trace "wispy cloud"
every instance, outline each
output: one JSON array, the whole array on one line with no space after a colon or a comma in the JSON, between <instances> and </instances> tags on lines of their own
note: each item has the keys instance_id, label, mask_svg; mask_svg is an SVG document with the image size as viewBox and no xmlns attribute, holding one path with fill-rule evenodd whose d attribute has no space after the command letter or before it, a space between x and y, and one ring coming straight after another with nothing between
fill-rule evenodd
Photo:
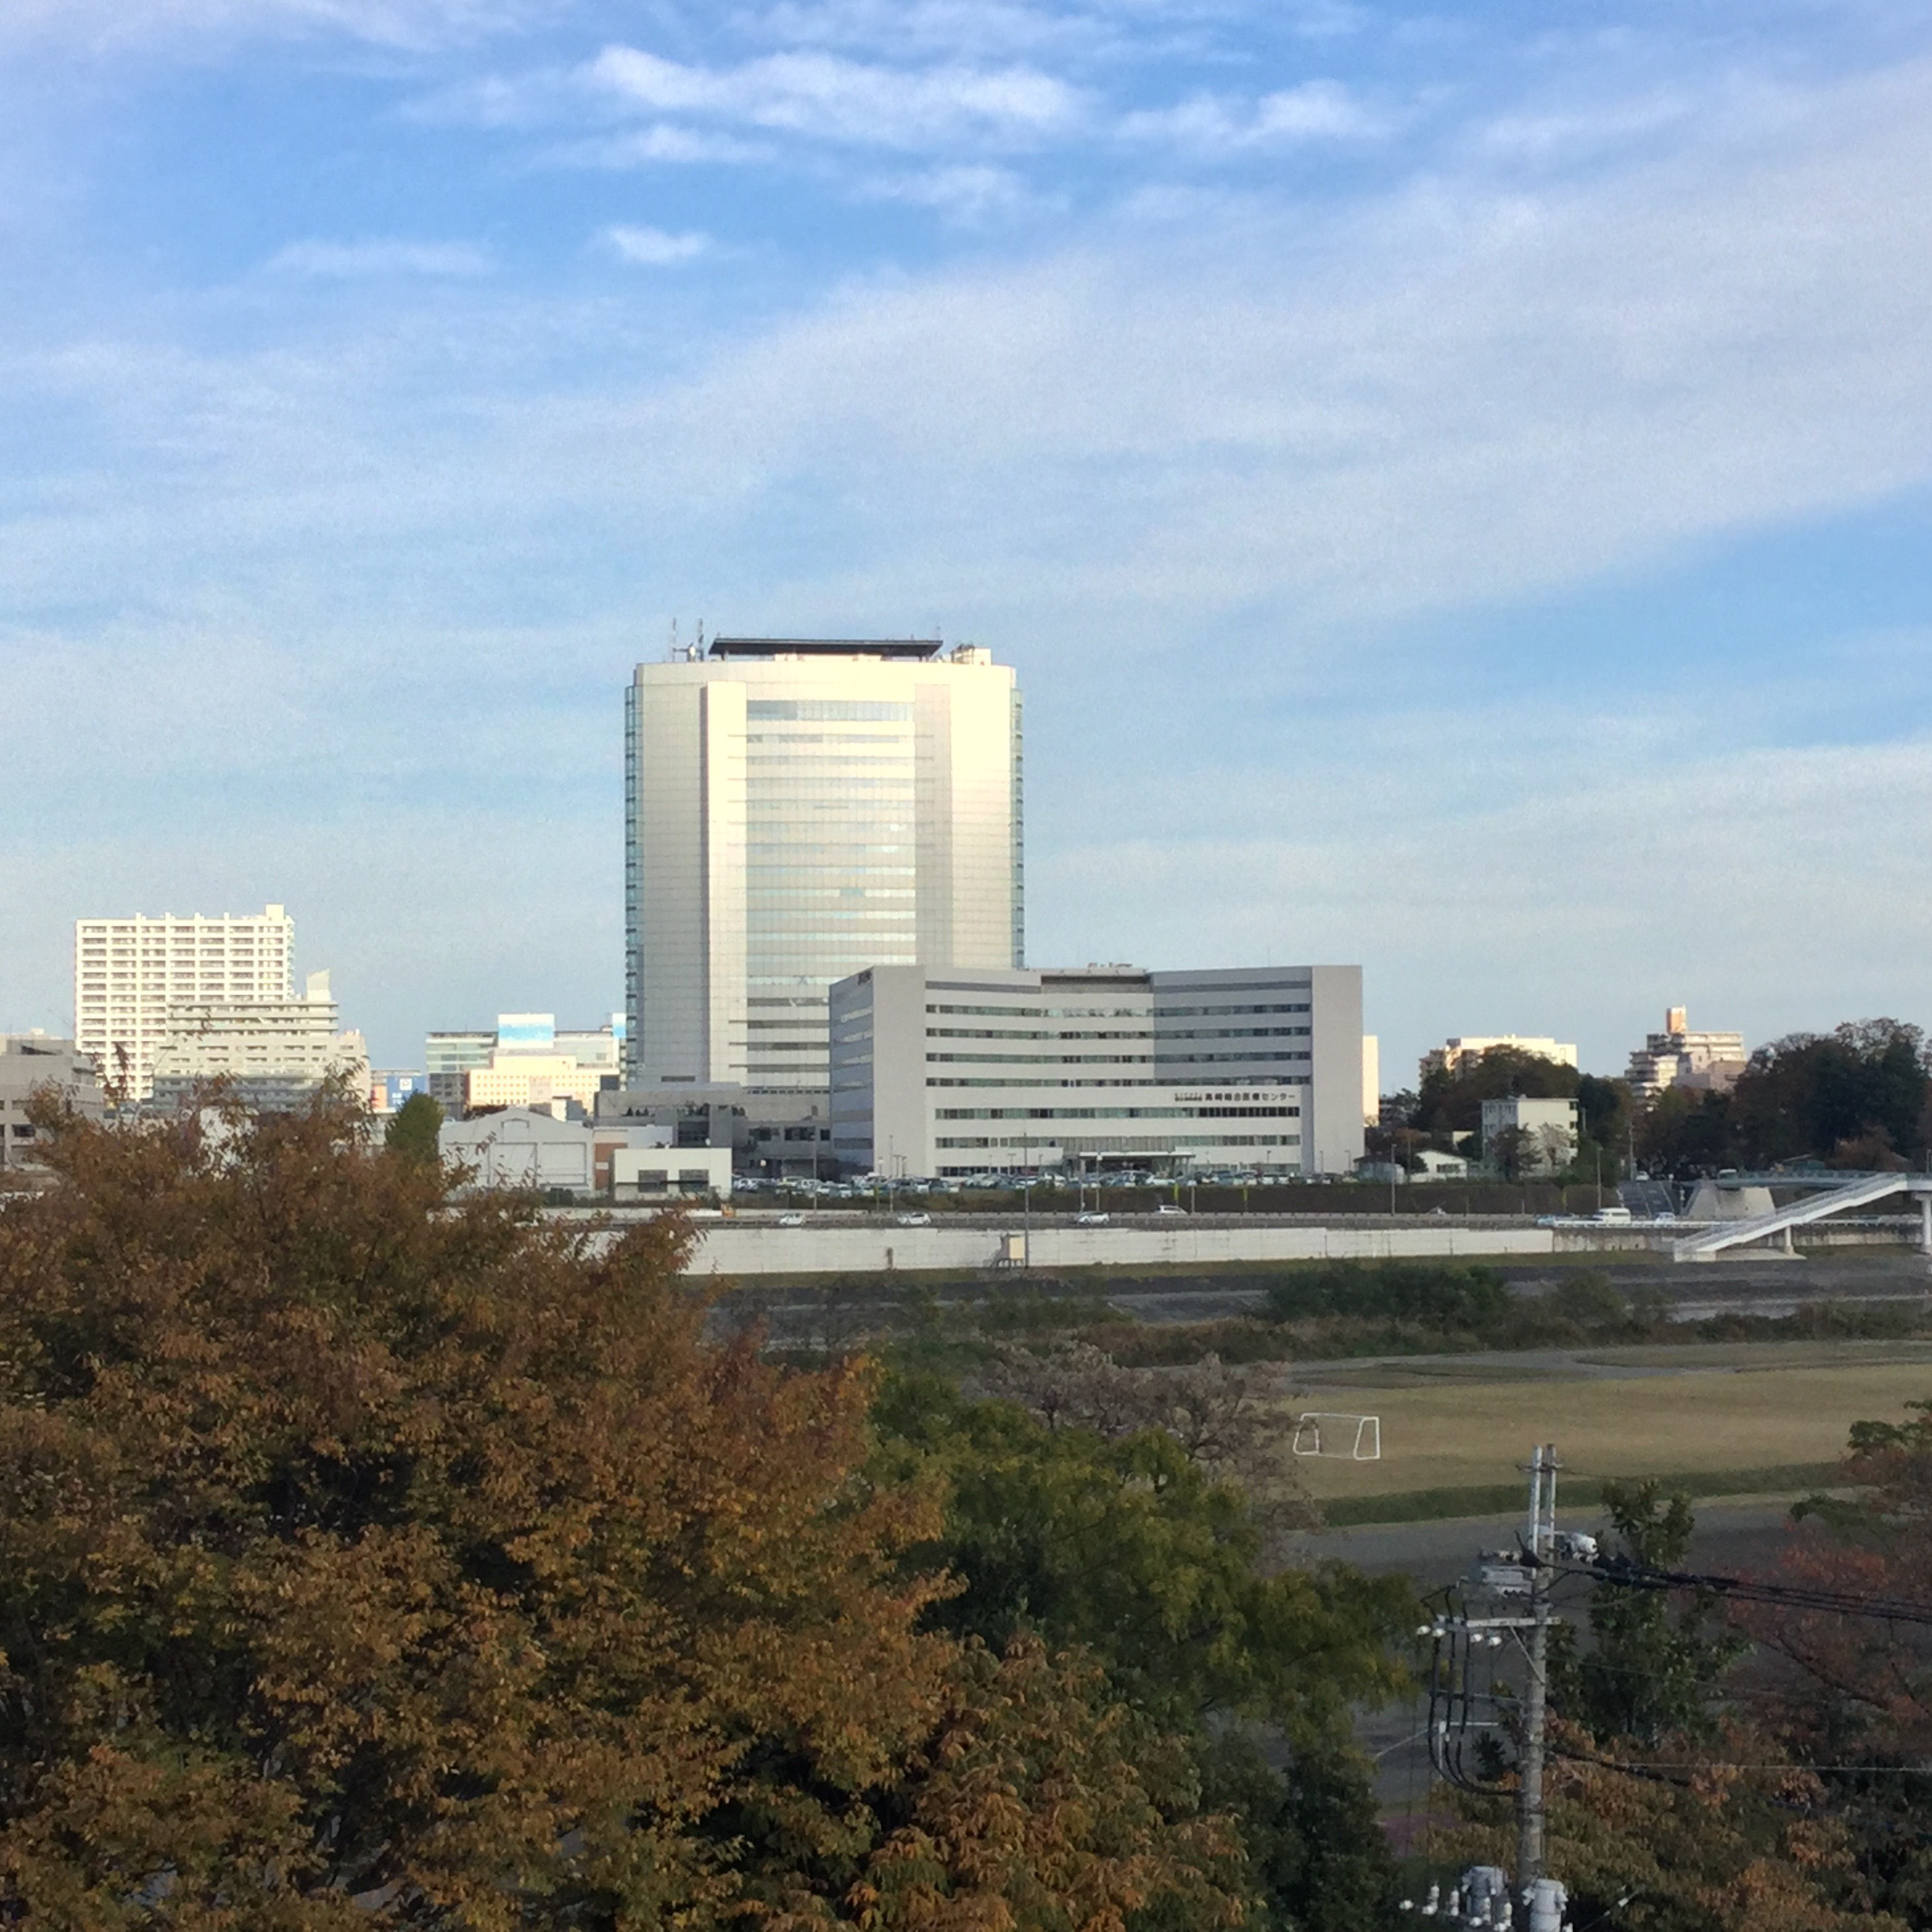
<instances>
[{"instance_id":1,"label":"wispy cloud","mask_svg":"<svg viewBox=\"0 0 1932 1932\"><path fill-rule=\"evenodd\" d=\"M344 242L311 239L286 245L264 264L271 274L343 280L408 276L470 278L489 274L494 265L489 253L465 243L428 243L395 239L365 239Z\"/></svg>"},{"instance_id":2,"label":"wispy cloud","mask_svg":"<svg viewBox=\"0 0 1932 1932\"><path fill-rule=\"evenodd\" d=\"M964 227L978 227L1019 218L1054 204L1051 198L1036 193L1014 170L986 163L935 167L910 174L875 177L863 182L857 191L860 199L896 202L936 210L949 220Z\"/></svg>"},{"instance_id":3,"label":"wispy cloud","mask_svg":"<svg viewBox=\"0 0 1932 1932\"><path fill-rule=\"evenodd\" d=\"M653 227L619 224L605 228L599 238L622 261L633 265L650 267L675 267L688 264L713 251L714 245L710 237L698 232L672 233Z\"/></svg>"},{"instance_id":4,"label":"wispy cloud","mask_svg":"<svg viewBox=\"0 0 1932 1932\"><path fill-rule=\"evenodd\" d=\"M384 48L418 51L479 40L496 33L528 26L562 11L561 0L10 0L0 11L0 39L76 42L103 50L164 44L184 39L231 41L294 36L354 39Z\"/></svg>"},{"instance_id":5,"label":"wispy cloud","mask_svg":"<svg viewBox=\"0 0 1932 1932\"><path fill-rule=\"evenodd\" d=\"M624 170L653 166L738 165L774 160L777 151L769 141L751 140L714 131L702 131L671 123L658 124L554 145L545 152L545 159L562 165Z\"/></svg>"},{"instance_id":6,"label":"wispy cloud","mask_svg":"<svg viewBox=\"0 0 1932 1932\"><path fill-rule=\"evenodd\" d=\"M919 149L942 146L965 137L1020 142L1063 133L1081 118L1082 96L1064 80L1029 66L1012 66L995 69L958 66L901 69L818 52L777 53L727 69L684 64L636 47L615 46L602 52L586 70L589 83L612 101L650 113L790 133L841 144Z\"/></svg>"},{"instance_id":7,"label":"wispy cloud","mask_svg":"<svg viewBox=\"0 0 1932 1932\"><path fill-rule=\"evenodd\" d=\"M1129 140L1170 145L1204 158L1221 159L1240 154L1323 142L1357 143L1380 140L1394 129L1393 117L1366 105L1354 92L1336 80L1317 79L1247 100L1215 93L1196 93L1170 107L1132 112L1121 118L1119 132Z\"/></svg>"}]
</instances>

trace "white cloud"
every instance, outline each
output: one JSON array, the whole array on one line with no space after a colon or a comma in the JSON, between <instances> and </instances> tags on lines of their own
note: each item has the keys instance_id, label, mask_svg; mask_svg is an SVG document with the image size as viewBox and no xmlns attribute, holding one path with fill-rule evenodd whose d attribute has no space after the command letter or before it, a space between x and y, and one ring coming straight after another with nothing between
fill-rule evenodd
<instances>
[{"instance_id":1,"label":"white cloud","mask_svg":"<svg viewBox=\"0 0 1932 1932\"><path fill-rule=\"evenodd\" d=\"M902 203L935 209L951 221L964 227L979 227L1027 215L1054 203L1035 193L1020 175L1009 168L986 164L966 164L930 169L909 174L874 178L859 186L859 198Z\"/></svg>"},{"instance_id":2,"label":"white cloud","mask_svg":"<svg viewBox=\"0 0 1932 1932\"><path fill-rule=\"evenodd\" d=\"M633 47L609 47L589 66L586 79L614 101L650 112L709 118L858 145L921 148L945 144L967 135L1007 140L1034 139L1066 131L1081 117L1081 98L1064 81L1029 67L1010 66L994 69L957 65L912 69L867 63L817 51L774 54L729 69L682 64Z\"/></svg>"},{"instance_id":3,"label":"white cloud","mask_svg":"<svg viewBox=\"0 0 1932 1932\"><path fill-rule=\"evenodd\" d=\"M672 233L652 227L618 224L603 230L601 239L621 260L636 266L667 267L686 264L713 251L714 245L710 236L697 232Z\"/></svg>"},{"instance_id":4,"label":"white cloud","mask_svg":"<svg viewBox=\"0 0 1932 1932\"><path fill-rule=\"evenodd\" d=\"M1670 994L1758 1030L1923 998L1926 745L1777 750L1720 691L1668 751L1638 743L1623 773L1577 757L1600 717L1556 744L1522 694L1563 683L1563 663L1526 651L1481 729L1440 716L1398 756L1279 701L1298 673L1357 684L1369 712L1388 703L1384 619L1577 589L1600 573L1654 569L1724 536L1843 515L1932 477L1932 70L1919 66L1813 94L1774 139L1701 130L1673 158L1531 195L1450 172L1324 219L1207 204L1189 228L1111 227L1050 255L856 282L783 320L757 310L665 346L633 312L476 280L444 305L399 305L305 338L298 301L279 346L225 354L108 335L43 354L0 348L0 396L30 397L58 428L39 474L16 462L0 530L0 601L43 625L11 657L21 687L95 648L101 675L60 714L88 718L90 743L145 749L135 781L108 754L88 774L144 810L166 767L215 774L182 822L217 843L253 812L216 796L238 766L333 732L289 783L285 816L312 826L349 796L494 788L524 720L544 721L545 784L590 769L602 788L492 816L481 857L463 825L402 802L367 822L422 826L404 862L373 837L328 889L343 907L406 905L462 950L492 941L480 873L515 880L526 930L557 932L616 874L616 684L671 610L756 627L945 624L997 644L1026 669L1037 772L1060 772L1063 803L1034 816L1034 912L1041 957L1369 957L1375 988L1410 987L1392 1036L1480 1027L1473 1007L1563 982L1629 987L1632 1025ZM196 644L150 680L118 675L210 582L230 587L246 651ZM468 773L408 741L410 720L435 741L507 609L530 627L503 648L486 729L457 736ZM1226 740L1270 700L1283 720L1267 754L1294 785L1231 770ZM271 690L271 728L224 751L221 695ZM155 690L208 735L199 761L148 726ZM256 650L298 657L328 688L234 672ZM552 892L544 864L564 851L571 882ZM304 867L327 840L289 835ZM1537 755L1500 759L1512 729ZM1384 797L1413 822L1373 819Z\"/></svg>"},{"instance_id":5,"label":"white cloud","mask_svg":"<svg viewBox=\"0 0 1932 1932\"><path fill-rule=\"evenodd\" d=\"M1211 93L1197 93L1170 108L1136 111L1122 118L1120 131L1129 140L1172 145L1204 158L1222 159L1239 154L1322 142L1360 142L1379 140L1391 131L1394 124L1387 114L1371 110L1339 80L1317 79L1249 101Z\"/></svg>"},{"instance_id":6,"label":"white cloud","mask_svg":"<svg viewBox=\"0 0 1932 1932\"><path fill-rule=\"evenodd\" d=\"M473 277L489 274L493 264L487 252L469 244L417 242L393 239L367 239L344 242L310 239L285 246L265 264L271 273L321 279L350 280L398 276Z\"/></svg>"},{"instance_id":7,"label":"white cloud","mask_svg":"<svg viewBox=\"0 0 1932 1932\"><path fill-rule=\"evenodd\" d=\"M646 127L558 145L549 150L545 159L566 165L620 170L657 165L732 165L770 161L777 152L769 143L747 141L736 137L659 122Z\"/></svg>"},{"instance_id":8,"label":"white cloud","mask_svg":"<svg viewBox=\"0 0 1932 1932\"><path fill-rule=\"evenodd\" d=\"M561 0L9 0L0 10L0 39L66 41L106 51L181 41L323 35L350 38L386 48L418 51L474 40L540 21L562 11Z\"/></svg>"}]
</instances>

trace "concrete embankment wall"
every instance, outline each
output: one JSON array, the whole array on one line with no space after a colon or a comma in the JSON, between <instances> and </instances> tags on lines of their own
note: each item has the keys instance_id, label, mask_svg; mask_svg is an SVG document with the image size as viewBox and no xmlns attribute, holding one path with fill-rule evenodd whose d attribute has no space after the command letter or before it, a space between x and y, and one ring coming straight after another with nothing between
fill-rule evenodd
<instances>
[{"instance_id":1,"label":"concrete embankment wall","mask_svg":"<svg viewBox=\"0 0 1932 1932\"><path fill-rule=\"evenodd\" d=\"M1200 1267L1247 1261L1393 1259L1432 1256L1544 1256L1554 1251L1553 1231L1541 1228L1440 1228L1275 1226L1035 1228L1029 1237L1028 1266L1037 1270L1096 1267ZM751 1222L705 1222L687 1273L732 1276L975 1270L1001 1265L1009 1231L981 1226L853 1225L788 1229Z\"/></svg>"}]
</instances>

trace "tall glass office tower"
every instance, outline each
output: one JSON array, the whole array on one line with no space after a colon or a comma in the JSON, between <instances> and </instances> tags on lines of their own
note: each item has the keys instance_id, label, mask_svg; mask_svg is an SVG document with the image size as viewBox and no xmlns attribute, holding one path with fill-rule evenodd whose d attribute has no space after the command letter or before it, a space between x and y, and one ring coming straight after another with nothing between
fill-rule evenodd
<instances>
[{"instance_id":1,"label":"tall glass office tower","mask_svg":"<svg viewBox=\"0 0 1932 1932\"><path fill-rule=\"evenodd\" d=\"M829 1083L826 989L847 974L883 963L1011 968L1024 962L1020 701L1013 672L983 649L917 640L855 641L718 638L709 650L637 667L627 698L627 894L630 1075L633 1084L732 1081L764 1093L822 1093Z\"/></svg>"}]
</instances>

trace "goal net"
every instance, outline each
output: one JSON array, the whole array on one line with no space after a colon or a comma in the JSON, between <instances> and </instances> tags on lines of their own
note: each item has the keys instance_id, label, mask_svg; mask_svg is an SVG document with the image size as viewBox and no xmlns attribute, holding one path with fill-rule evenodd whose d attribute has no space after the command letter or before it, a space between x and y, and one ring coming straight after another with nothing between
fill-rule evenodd
<instances>
[{"instance_id":1,"label":"goal net","mask_svg":"<svg viewBox=\"0 0 1932 1932\"><path fill-rule=\"evenodd\" d=\"M1361 1461L1380 1459L1380 1418L1377 1415L1327 1412L1305 1412L1297 1416L1292 1447L1297 1456L1327 1456Z\"/></svg>"}]
</instances>

